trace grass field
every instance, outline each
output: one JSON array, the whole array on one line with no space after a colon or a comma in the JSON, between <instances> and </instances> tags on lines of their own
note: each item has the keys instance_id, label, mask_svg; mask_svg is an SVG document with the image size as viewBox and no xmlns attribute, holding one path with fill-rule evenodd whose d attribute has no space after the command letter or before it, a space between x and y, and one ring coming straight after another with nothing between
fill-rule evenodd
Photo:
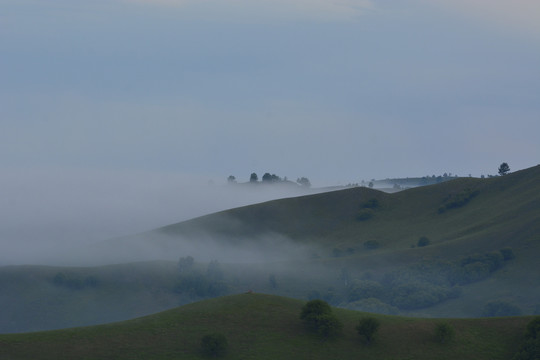
<instances>
[{"instance_id":1,"label":"grass field","mask_svg":"<svg viewBox=\"0 0 540 360\"><path fill-rule=\"evenodd\" d=\"M382 322L376 341L371 345L364 344L354 329L360 318L366 314L349 310L337 309L332 310L344 324L343 334L336 339L325 340L307 330L299 318L303 301L274 296L258 294L243 294L202 301L157 314L133 320L104 325L44 332L12 335L0 335L0 355L3 359L203 359L200 346L201 338L208 333L219 332L226 336L229 344L227 359L457 359L509 359L515 352L529 318L451 319L443 320L455 327L456 335L452 341L441 344L434 338L434 327L439 320L374 315Z\"/></svg>"}]
</instances>

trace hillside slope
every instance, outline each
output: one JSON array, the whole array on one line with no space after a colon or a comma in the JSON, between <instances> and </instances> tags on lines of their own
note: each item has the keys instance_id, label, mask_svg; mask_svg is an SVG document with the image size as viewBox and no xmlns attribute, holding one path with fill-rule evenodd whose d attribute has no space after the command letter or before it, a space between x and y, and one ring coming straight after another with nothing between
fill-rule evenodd
<instances>
[{"instance_id":1,"label":"hillside slope","mask_svg":"<svg viewBox=\"0 0 540 360\"><path fill-rule=\"evenodd\" d=\"M415 254L409 251L421 236L427 236L431 242L429 252L433 255L445 257L495 250L505 247L520 249L537 248L540 236L540 165L501 177L486 179L462 178L435 185L416 188L392 194L361 187L320 194L273 201L229 210L160 228L146 233L110 241L101 245L103 249L94 249L104 261L110 256L122 256L131 260L143 260L149 257L174 259L189 252L198 257L204 257L205 252L214 245L231 248L275 255L271 260L288 260L286 254L292 250L282 245L308 246L308 257L314 253L323 258L331 257L333 249L354 251L355 256L366 253L363 244L369 240L378 242L378 249L368 255L390 256L392 261L406 253L408 258L415 262ZM213 257L226 259L228 252L218 251ZM370 218L359 221L358 216L367 212ZM366 208L375 199L376 207Z\"/></svg>"},{"instance_id":2,"label":"hillside slope","mask_svg":"<svg viewBox=\"0 0 540 360\"><path fill-rule=\"evenodd\" d=\"M370 346L364 345L354 329L363 313L340 309L332 310L344 324L343 335L336 339L322 341L319 336L308 331L300 320L299 315L303 302L296 300L274 296L254 294L243 294L209 300L188 305L151 316L113 324L28 334L0 335L0 357L7 359L106 359L203 359L199 342L205 334L218 332L224 334L230 344L226 359L359 359L458 359L467 360L508 359L516 352L520 338L530 317L458 320L445 320L456 329L455 339L448 343L438 343L434 337L434 330L437 320L431 320L383 316L377 316L381 324L376 342Z\"/></svg>"},{"instance_id":3,"label":"hillside slope","mask_svg":"<svg viewBox=\"0 0 540 360\"><path fill-rule=\"evenodd\" d=\"M506 310L503 314L540 314L540 261L540 166L499 177L488 179L463 178L435 185L389 194L365 188L354 188L309 196L279 200L217 213L137 235L109 241L78 256L71 251L63 257L75 264L119 264L117 265L60 268L34 266L0 267L0 305L3 310L0 316L0 332L16 332L95 324L132 318L210 297L253 290L301 299L321 297L334 305L364 311L427 317L477 317L502 313L485 311L494 300ZM191 271L179 271L178 258L193 256L196 263ZM210 274L210 261L217 259L221 267L217 277ZM421 236L429 238L429 246L417 246ZM159 259L159 261L132 263L128 261ZM511 256L503 260L501 249Z\"/></svg>"}]
</instances>

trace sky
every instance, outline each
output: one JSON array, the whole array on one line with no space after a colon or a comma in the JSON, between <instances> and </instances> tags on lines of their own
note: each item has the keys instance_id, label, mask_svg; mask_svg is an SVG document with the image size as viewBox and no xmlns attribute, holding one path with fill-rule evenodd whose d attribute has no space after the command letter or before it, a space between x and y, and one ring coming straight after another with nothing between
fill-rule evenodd
<instances>
[{"instance_id":1,"label":"sky","mask_svg":"<svg viewBox=\"0 0 540 360\"><path fill-rule=\"evenodd\" d=\"M221 186L229 175L246 182L251 174L268 172L294 179L306 175L314 186L338 185L375 178L424 176L448 172L462 176L495 174L500 163L508 162L512 171L538 165L540 153L540 2L534 0L181 0L0 0L0 195L4 200L0 206L0 238L16 239L28 231L28 239L50 231L70 239L83 231L93 239L135 231L266 198L241 199L208 191L208 182Z\"/></svg>"}]
</instances>

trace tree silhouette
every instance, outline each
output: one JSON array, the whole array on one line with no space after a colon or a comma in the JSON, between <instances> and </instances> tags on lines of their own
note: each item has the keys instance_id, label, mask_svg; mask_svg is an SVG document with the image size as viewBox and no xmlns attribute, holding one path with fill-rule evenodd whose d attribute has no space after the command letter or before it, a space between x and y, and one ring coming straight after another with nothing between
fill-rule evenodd
<instances>
[{"instance_id":1,"label":"tree silhouette","mask_svg":"<svg viewBox=\"0 0 540 360\"><path fill-rule=\"evenodd\" d=\"M504 162L499 166L498 171L499 175L503 176L507 174L510 170L510 169L509 165L505 162Z\"/></svg>"}]
</instances>

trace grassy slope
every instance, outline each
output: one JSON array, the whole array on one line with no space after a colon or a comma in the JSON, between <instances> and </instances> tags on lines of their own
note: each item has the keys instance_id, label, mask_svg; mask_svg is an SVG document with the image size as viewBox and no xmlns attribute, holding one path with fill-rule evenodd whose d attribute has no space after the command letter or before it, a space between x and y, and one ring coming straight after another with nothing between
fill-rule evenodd
<instances>
[{"instance_id":1,"label":"grassy slope","mask_svg":"<svg viewBox=\"0 0 540 360\"><path fill-rule=\"evenodd\" d=\"M354 328L363 313L334 308L335 313L345 324L343 336L335 340L322 341L319 337L306 331L298 317L303 302L287 298L256 294L243 294L213 299L195 303L147 317L113 324L36 333L9 335L0 335L0 355L2 359L95 359L99 358L118 359L198 359L202 357L200 351L200 339L206 334L219 331L227 336L230 348L226 358L233 359L371 359L508 359L517 349L517 345L529 318L455 319L445 320L456 328L456 338L446 345L435 342L433 335L436 320L383 316L377 316L382 323L376 342L371 346L364 345L355 332Z\"/></svg>"},{"instance_id":2,"label":"grassy slope","mask_svg":"<svg viewBox=\"0 0 540 360\"><path fill-rule=\"evenodd\" d=\"M160 242L152 236L165 233L171 235L167 244L172 260L184 254L174 249L175 236L183 235L196 242L201 232L217 236L223 243L257 245L260 234L277 233L285 234L296 243L315 245L321 259L286 264L278 263L249 269L244 265L231 266L242 280L231 289L233 293L250 289L260 292L270 292L303 299L312 290L324 291L328 286L338 287L340 269L345 266L350 267L351 278L357 278L368 270L376 276L423 259L455 259L471 253L497 250L503 247L512 247L517 257L486 280L465 286L461 297L409 315L479 317L483 304L494 299L514 303L530 314L540 302L540 285L535 275L540 273L540 166L501 177L489 179L460 179L432 186L412 189L391 195L365 188L355 188L310 196L280 200L218 213L143 234L151 242ZM179 305L182 300L170 291L177 276L175 263L149 264L140 263L90 268L15 267L0 268L0 304L3 310L0 314L1 331L24 331L107 322L139 316ZM50 281L59 270L97 277L100 281L98 288L73 291L55 288ZM465 206L438 215L437 209L449 194L458 193L465 188L479 189L480 193ZM355 221L355 217L362 203L375 197L381 202L373 218L364 222ZM334 247L344 249L351 247L357 251L352 255L338 258L330 257ZM421 248L410 248L422 234L428 236L434 244ZM376 250L365 250L362 244L368 240L378 240L382 247ZM279 285L276 290L268 287L268 275L274 273Z\"/></svg>"},{"instance_id":3,"label":"grassy slope","mask_svg":"<svg viewBox=\"0 0 540 360\"><path fill-rule=\"evenodd\" d=\"M540 165L501 177L485 179L463 178L435 185L412 189L394 194L388 194L365 188L355 188L311 196L280 200L231 210L158 229L159 233L196 239L202 228L207 233L223 236L222 241L233 243L256 243L260 234L271 233L284 234L298 243L316 245L322 259L313 262L335 269L348 266L355 278L367 270L376 275L423 260L455 260L471 254L495 251L507 247L513 248L516 258L486 281L468 285L462 298L439 305L421 314L436 316L477 316L483 304L490 300L497 299L515 303L530 313L540 302L540 285L533 274L540 274L540 262L536 260L540 254ZM463 207L451 209L442 214L437 211L449 195L461 193L465 189L477 190L479 194ZM372 219L360 222L355 219L362 203L373 198L379 199L380 205ZM333 248L353 248L356 252L349 257L331 258ZM411 248L422 235L428 236L433 244L422 248ZM376 250L364 250L363 243L369 240L377 240L382 246Z\"/></svg>"},{"instance_id":4,"label":"grassy slope","mask_svg":"<svg viewBox=\"0 0 540 360\"><path fill-rule=\"evenodd\" d=\"M473 251L477 248L482 251L487 247L495 248L513 245L531 239L536 240L540 229L540 165L502 177L487 179L463 178L440 184L413 189L393 194L388 194L365 188L354 188L321 194L274 201L230 210L161 228L154 232L176 235L194 236L202 232L228 237L228 241L256 241L258 235L268 232L283 234L297 241L314 243L329 247L340 246L350 246L360 249L363 241L374 239L382 243L385 252L407 249L422 235L428 236L437 244L448 242L467 243L467 251ZM443 214L438 214L437 210L447 196L458 193L467 188L479 191L479 195L462 208L452 209ZM354 220L362 203L372 198L378 199L381 205L371 220L361 222Z\"/></svg>"}]
</instances>

